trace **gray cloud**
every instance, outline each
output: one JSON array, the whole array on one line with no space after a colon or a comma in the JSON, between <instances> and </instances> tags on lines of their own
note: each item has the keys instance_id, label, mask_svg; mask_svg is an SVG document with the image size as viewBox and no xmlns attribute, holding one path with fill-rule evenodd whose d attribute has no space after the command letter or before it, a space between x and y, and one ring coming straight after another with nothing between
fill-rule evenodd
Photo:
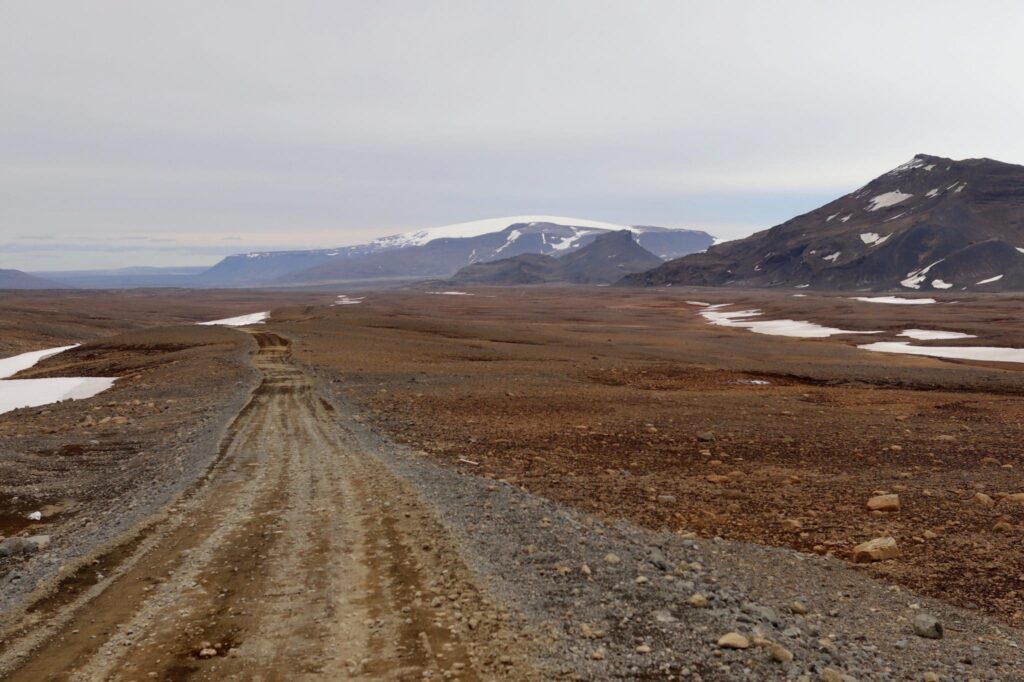
<instances>
[{"instance_id":1,"label":"gray cloud","mask_svg":"<svg viewBox=\"0 0 1024 682\"><path fill-rule=\"evenodd\" d=\"M623 222L702 227L726 236L738 236L812 208L920 152L1024 161L1024 142L1018 133L1024 96L1014 85L1024 49L1017 35L1024 13L1020 2L882 2L594 2L583 0L287 3L231 0L139 3L99 0L88 3L0 3L0 134L0 240L25 245L16 235L47 234L55 238L49 249L3 248L1 267L103 267L132 264L205 263L237 250L341 245L400 230L505 214L552 213ZM135 238L147 240L145 250L128 250L131 264L120 257Z\"/></svg>"}]
</instances>

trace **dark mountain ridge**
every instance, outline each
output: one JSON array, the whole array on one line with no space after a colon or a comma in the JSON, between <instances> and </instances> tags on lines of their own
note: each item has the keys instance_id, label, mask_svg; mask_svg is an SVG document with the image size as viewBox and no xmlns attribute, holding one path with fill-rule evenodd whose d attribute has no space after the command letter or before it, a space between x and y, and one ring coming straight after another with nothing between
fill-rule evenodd
<instances>
[{"instance_id":1,"label":"dark mountain ridge","mask_svg":"<svg viewBox=\"0 0 1024 682\"><path fill-rule=\"evenodd\" d=\"M789 287L837 290L902 291L955 290L1002 291L1024 290L1024 167L987 159L955 160L920 154L907 163L875 179L859 189L806 214L746 238L713 246L703 253L684 256L646 272L625 277L622 284L648 286L685 285L755 287Z\"/></svg>"}]
</instances>

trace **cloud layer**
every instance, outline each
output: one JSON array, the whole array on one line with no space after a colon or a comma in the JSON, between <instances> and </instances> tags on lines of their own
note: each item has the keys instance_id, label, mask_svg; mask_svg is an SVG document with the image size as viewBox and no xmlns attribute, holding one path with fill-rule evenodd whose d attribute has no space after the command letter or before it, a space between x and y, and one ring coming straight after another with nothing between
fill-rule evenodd
<instances>
[{"instance_id":1,"label":"cloud layer","mask_svg":"<svg viewBox=\"0 0 1024 682\"><path fill-rule=\"evenodd\" d=\"M406 229L506 214L540 213L576 215L617 222L701 227L730 238L774 224L850 189L919 152L1024 161L1024 141L1019 134L1024 95L1015 85L1024 50L1016 30L1024 21L1024 6L1015 2L947 3L694 2L662 1L291 2L96 2L9 3L0 4L0 267L42 269L204 263L238 250L342 245Z\"/></svg>"}]
</instances>

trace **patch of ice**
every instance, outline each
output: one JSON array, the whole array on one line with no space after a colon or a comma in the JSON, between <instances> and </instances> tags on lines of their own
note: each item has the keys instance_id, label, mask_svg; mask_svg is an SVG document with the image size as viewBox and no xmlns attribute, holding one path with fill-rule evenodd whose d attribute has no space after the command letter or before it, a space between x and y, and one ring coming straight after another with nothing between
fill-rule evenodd
<instances>
[{"instance_id":1,"label":"patch of ice","mask_svg":"<svg viewBox=\"0 0 1024 682\"><path fill-rule=\"evenodd\" d=\"M925 165L925 161L915 156L909 161L898 166L887 174L888 175L898 174L910 170L921 167ZM930 164L925 170L930 170L935 166Z\"/></svg>"},{"instance_id":2,"label":"patch of ice","mask_svg":"<svg viewBox=\"0 0 1024 682\"><path fill-rule=\"evenodd\" d=\"M808 295L800 293L802 294L793 294L792 297L805 297Z\"/></svg>"},{"instance_id":3,"label":"patch of ice","mask_svg":"<svg viewBox=\"0 0 1024 682\"><path fill-rule=\"evenodd\" d=\"M760 334L805 338L825 338L840 334L873 334L881 332L860 332L822 326L812 322L787 319L773 320L752 320L748 318L760 317L763 313L758 309L735 311L721 311L714 309L730 304L720 304L700 311L700 315L711 324L728 327L741 328Z\"/></svg>"},{"instance_id":4,"label":"patch of ice","mask_svg":"<svg viewBox=\"0 0 1024 682\"><path fill-rule=\"evenodd\" d=\"M809 283L804 283L806 284L797 285L796 284L794 288L795 288L801 289L810 287Z\"/></svg>"},{"instance_id":5,"label":"patch of ice","mask_svg":"<svg viewBox=\"0 0 1024 682\"><path fill-rule=\"evenodd\" d=\"M852 297L851 300L872 303L910 305L916 305L933 304L937 302L934 298L904 298L893 296L879 296L877 297Z\"/></svg>"},{"instance_id":6,"label":"patch of ice","mask_svg":"<svg viewBox=\"0 0 1024 682\"><path fill-rule=\"evenodd\" d=\"M1018 252L1024 253L1024 248L1020 247L1015 247Z\"/></svg>"},{"instance_id":7,"label":"patch of ice","mask_svg":"<svg viewBox=\"0 0 1024 682\"><path fill-rule=\"evenodd\" d=\"M956 359L997 362L1024 363L1024 349L1020 348L972 346L962 347L944 347L914 346L909 342L878 342L859 346L859 348L871 351L891 353L928 356L946 359Z\"/></svg>"},{"instance_id":8,"label":"patch of ice","mask_svg":"<svg viewBox=\"0 0 1024 682\"><path fill-rule=\"evenodd\" d=\"M829 261L835 263L841 255L842 251L838 251L834 253L823 257L823 260Z\"/></svg>"},{"instance_id":9,"label":"patch of ice","mask_svg":"<svg viewBox=\"0 0 1024 682\"><path fill-rule=\"evenodd\" d=\"M709 307L711 304L705 302L695 301L688 301L690 300L684 302L688 304L692 305L704 307Z\"/></svg>"},{"instance_id":10,"label":"patch of ice","mask_svg":"<svg viewBox=\"0 0 1024 682\"><path fill-rule=\"evenodd\" d=\"M475 294L459 291L442 291L440 292L426 292L427 294L434 295L439 295L462 296L471 296Z\"/></svg>"},{"instance_id":11,"label":"patch of ice","mask_svg":"<svg viewBox=\"0 0 1024 682\"><path fill-rule=\"evenodd\" d=\"M89 398L110 388L117 378L85 377L79 378L8 379L0 381L0 414L16 409L26 407L36 407L69 399L76 400Z\"/></svg>"},{"instance_id":12,"label":"patch of ice","mask_svg":"<svg viewBox=\"0 0 1024 682\"><path fill-rule=\"evenodd\" d=\"M27 515L28 520L35 521L40 521L42 518L42 511L33 511Z\"/></svg>"},{"instance_id":13,"label":"patch of ice","mask_svg":"<svg viewBox=\"0 0 1024 682\"><path fill-rule=\"evenodd\" d=\"M78 346L71 345L69 346L59 347L25 353L5 358L0 359L0 380L14 375L21 371L32 367L42 360Z\"/></svg>"},{"instance_id":14,"label":"patch of ice","mask_svg":"<svg viewBox=\"0 0 1024 682\"><path fill-rule=\"evenodd\" d=\"M984 279L976 283L976 285L982 285L995 282L1001 280L1005 276L1002 274L996 276Z\"/></svg>"},{"instance_id":15,"label":"patch of ice","mask_svg":"<svg viewBox=\"0 0 1024 682\"><path fill-rule=\"evenodd\" d=\"M932 198L935 197L939 193L939 189L938 188L934 188L930 190L924 195L928 198Z\"/></svg>"},{"instance_id":16,"label":"patch of ice","mask_svg":"<svg viewBox=\"0 0 1024 682\"><path fill-rule=\"evenodd\" d=\"M937 330L907 329L900 333L899 336L920 340L947 340L969 338L978 338L974 335L958 332L954 332Z\"/></svg>"},{"instance_id":17,"label":"patch of ice","mask_svg":"<svg viewBox=\"0 0 1024 682\"><path fill-rule=\"evenodd\" d=\"M335 302L331 304L332 306L347 305L353 305L362 303L365 297L353 298L343 294L339 294Z\"/></svg>"},{"instance_id":18,"label":"patch of ice","mask_svg":"<svg viewBox=\"0 0 1024 682\"><path fill-rule=\"evenodd\" d=\"M914 195L905 193L898 190L896 191L883 193L872 198L869 202L868 211L874 211L898 204L912 197Z\"/></svg>"},{"instance_id":19,"label":"patch of ice","mask_svg":"<svg viewBox=\"0 0 1024 682\"><path fill-rule=\"evenodd\" d=\"M771 384L771 382L766 380L752 379L741 379L733 381L734 384L755 385L762 386Z\"/></svg>"},{"instance_id":20,"label":"patch of ice","mask_svg":"<svg viewBox=\"0 0 1024 682\"><path fill-rule=\"evenodd\" d=\"M829 222L835 218L839 215L839 212L830 215L826 218L826 222Z\"/></svg>"},{"instance_id":21,"label":"patch of ice","mask_svg":"<svg viewBox=\"0 0 1024 682\"><path fill-rule=\"evenodd\" d=\"M880 235L873 232L869 232L860 234L860 238L864 244L873 244L880 239Z\"/></svg>"},{"instance_id":22,"label":"patch of ice","mask_svg":"<svg viewBox=\"0 0 1024 682\"><path fill-rule=\"evenodd\" d=\"M852 218L853 214L851 213L840 219L840 223L841 222L845 223L846 222Z\"/></svg>"},{"instance_id":23,"label":"patch of ice","mask_svg":"<svg viewBox=\"0 0 1024 682\"><path fill-rule=\"evenodd\" d=\"M953 284L952 283L948 283L941 279L934 279L931 284L934 288L941 289L947 289L952 288Z\"/></svg>"},{"instance_id":24,"label":"patch of ice","mask_svg":"<svg viewBox=\"0 0 1024 682\"><path fill-rule=\"evenodd\" d=\"M906 215L906 212L901 212L901 213L886 219L882 222L888 222L899 219L905 215Z\"/></svg>"},{"instance_id":25,"label":"patch of ice","mask_svg":"<svg viewBox=\"0 0 1024 682\"><path fill-rule=\"evenodd\" d=\"M213 325L239 327L262 323L269 319L270 315L270 311L264 311L240 316L198 323L200 325Z\"/></svg>"}]
</instances>

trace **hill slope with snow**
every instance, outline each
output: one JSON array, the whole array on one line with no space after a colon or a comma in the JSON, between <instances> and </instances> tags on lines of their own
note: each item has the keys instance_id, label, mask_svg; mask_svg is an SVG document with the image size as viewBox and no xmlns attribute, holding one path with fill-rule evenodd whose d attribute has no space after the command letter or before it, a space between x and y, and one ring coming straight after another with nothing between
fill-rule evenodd
<instances>
[{"instance_id":1,"label":"hill slope with snow","mask_svg":"<svg viewBox=\"0 0 1024 682\"><path fill-rule=\"evenodd\" d=\"M695 285L882 291L1017 291L1024 290L1024 167L986 159L955 160L922 154L854 191L815 210L747 238L715 245L704 252L672 261L650 271L625 278L623 283L642 286Z\"/></svg>"}]
</instances>

